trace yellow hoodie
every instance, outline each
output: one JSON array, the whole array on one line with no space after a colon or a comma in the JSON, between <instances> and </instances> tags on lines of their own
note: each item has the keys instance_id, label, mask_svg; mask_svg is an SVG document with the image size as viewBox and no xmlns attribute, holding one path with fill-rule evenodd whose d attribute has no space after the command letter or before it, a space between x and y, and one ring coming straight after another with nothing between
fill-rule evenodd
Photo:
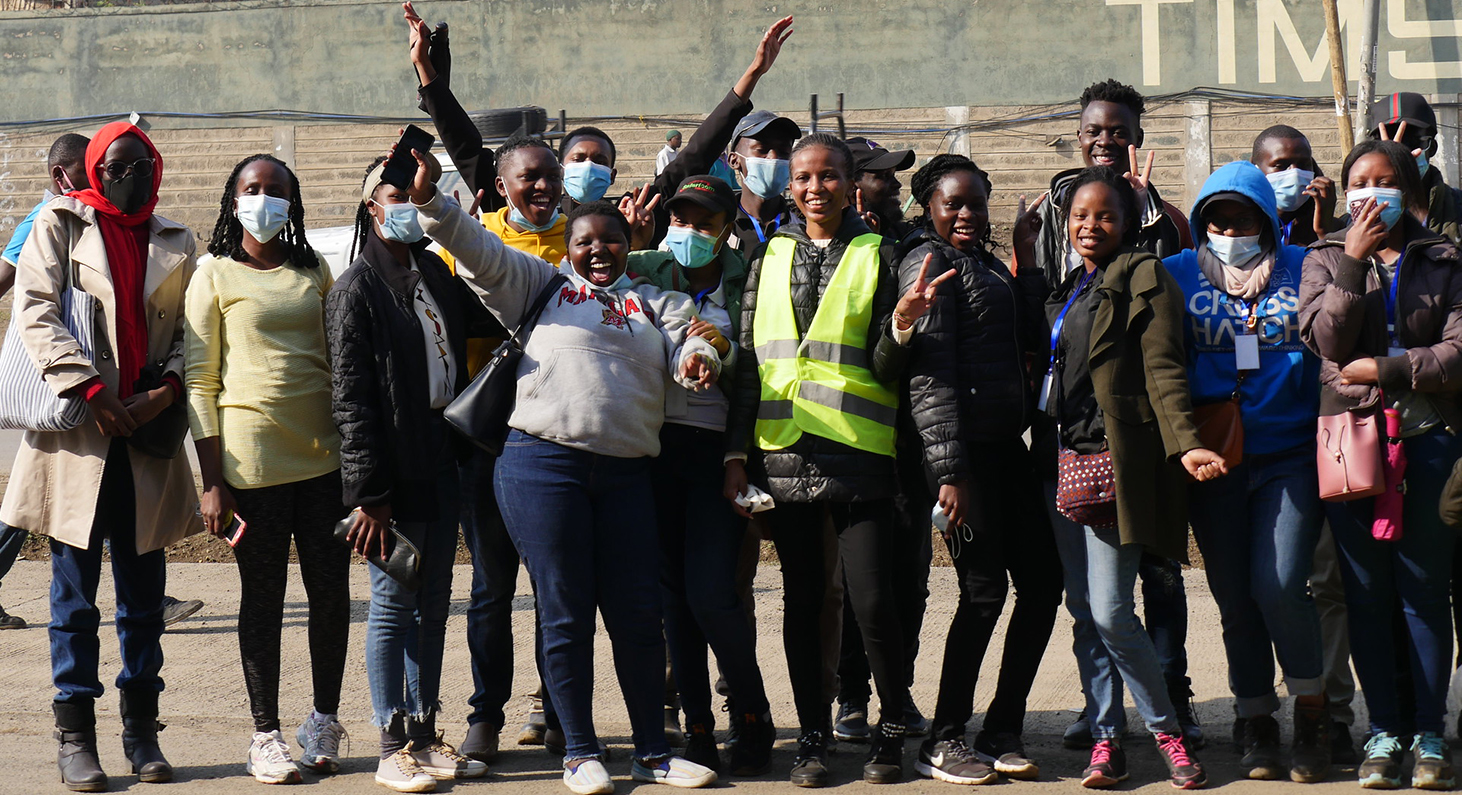
<instances>
[{"instance_id":1,"label":"yellow hoodie","mask_svg":"<svg viewBox=\"0 0 1462 795\"><path fill-rule=\"evenodd\" d=\"M551 228L541 232L525 231L519 232L508 225L509 208L504 208L497 211L482 213L481 218L484 227L496 235L509 247L540 257L556 267L566 256L565 232L567 219L561 215ZM496 338L468 338L467 343L467 359L468 379L474 377L485 365L490 358L492 352L503 340ZM455 259L450 252L441 249L438 253L455 276L456 270Z\"/></svg>"}]
</instances>

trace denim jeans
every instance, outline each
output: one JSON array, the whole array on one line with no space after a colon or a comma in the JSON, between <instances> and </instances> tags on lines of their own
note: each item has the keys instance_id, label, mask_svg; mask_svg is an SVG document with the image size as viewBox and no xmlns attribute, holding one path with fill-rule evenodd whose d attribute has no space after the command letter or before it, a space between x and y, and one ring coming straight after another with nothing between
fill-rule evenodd
<instances>
[{"instance_id":1,"label":"denim jeans","mask_svg":"<svg viewBox=\"0 0 1462 795\"><path fill-rule=\"evenodd\" d=\"M116 596L116 630L120 646L122 667L116 679L117 689L158 693L164 688L160 672L164 660L160 639L163 631L162 604L165 590L165 558L163 549L140 555L136 552L136 498L125 440L113 439L106 460L88 547L84 550L52 540L50 546L53 578L50 591L51 619L49 634L56 702L95 699L104 692L99 677L99 612L96 603L105 540L111 552L111 567Z\"/></svg>"},{"instance_id":2,"label":"denim jeans","mask_svg":"<svg viewBox=\"0 0 1462 795\"><path fill-rule=\"evenodd\" d=\"M1408 461L1401 539L1393 542L1377 541L1371 534L1374 499L1327 504L1327 513L1340 552L1352 640L1352 656L1368 708L1372 732L1443 732L1448 687L1452 669L1452 616L1450 606L1450 583L1456 531L1442 523L1437 511L1441 490L1457 458L1462 455L1462 440L1440 428L1403 442ZM1414 715L1403 714L1397 689L1398 655L1391 640L1395 635L1396 603L1399 598L1410 640L1410 662L1415 703Z\"/></svg>"},{"instance_id":3,"label":"denim jeans","mask_svg":"<svg viewBox=\"0 0 1462 795\"><path fill-rule=\"evenodd\" d=\"M472 581L470 602L467 611L467 638L473 684L467 721L472 725L483 723L502 729L505 723L504 708L512 693L514 643L511 624L513 601L516 592L519 556L505 528L493 487L495 457L481 450L474 450L462 467L461 522L463 535L472 558Z\"/></svg>"},{"instance_id":4,"label":"denim jeans","mask_svg":"<svg viewBox=\"0 0 1462 795\"><path fill-rule=\"evenodd\" d=\"M495 486L506 527L534 581L542 635L541 654L545 683L565 732L568 761L600 753L593 723L593 640L597 607L610 637L616 671L629 715L636 755L644 758L670 754L663 728L665 653L659 580L661 569L648 458L616 458L574 449L512 430L495 472Z\"/></svg>"},{"instance_id":5,"label":"denim jeans","mask_svg":"<svg viewBox=\"0 0 1462 795\"><path fill-rule=\"evenodd\" d=\"M419 542L420 588L412 593L373 565L369 566L371 595L366 634L366 666L373 708L373 725L387 730L395 717L406 716L418 722L432 721L440 709L441 674L459 515L459 473L455 462L449 461L436 472L438 519L431 522L401 523L401 530Z\"/></svg>"},{"instance_id":6,"label":"denim jeans","mask_svg":"<svg viewBox=\"0 0 1462 795\"><path fill-rule=\"evenodd\" d=\"M764 715L769 707L751 633L735 582L739 552L747 530L747 520L739 516L722 496L724 433L667 422L660 431L661 453L651 464L662 558L661 582L664 590L665 632L686 726L703 725L709 730L714 727L707 652L708 644L735 699L734 712Z\"/></svg>"},{"instance_id":7,"label":"denim jeans","mask_svg":"<svg viewBox=\"0 0 1462 795\"><path fill-rule=\"evenodd\" d=\"M1143 550L1138 565L1138 574L1143 602L1144 624L1155 650L1169 691L1187 693L1190 682L1187 673L1186 639L1188 626L1188 613L1182 565L1178 562Z\"/></svg>"},{"instance_id":8,"label":"denim jeans","mask_svg":"<svg viewBox=\"0 0 1462 795\"><path fill-rule=\"evenodd\" d=\"M1219 608L1231 690L1238 717L1247 718L1272 714L1281 707L1275 688L1274 660L1277 655L1289 695L1320 695L1323 691L1323 648L1318 612L1308 586L1324 516L1312 443L1290 451L1265 455L1248 455L1223 478L1190 485L1191 525L1203 556L1207 578Z\"/></svg>"},{"instance_id":9,"label":"denim jeans","mask_svg":"<svg viewBox=\"0 0 1462 795\"><path fill-rule=\"evenodd\" d=\"M1064 573L1067 607L1073 619L1073 648L1087 701L1087 716L1096 739L1120 738L1125 732L1127 720L1123 703L1124 682L1149 732L1178 733L1179 727L1154 642L1136 616L1133 594L1143 549L1137 545L1122 545L1116 529L1100 531L1076 524L1059 513L1054 506L1054 483L1047 483L1047 504Z\"/></svg>"}]
</instances>

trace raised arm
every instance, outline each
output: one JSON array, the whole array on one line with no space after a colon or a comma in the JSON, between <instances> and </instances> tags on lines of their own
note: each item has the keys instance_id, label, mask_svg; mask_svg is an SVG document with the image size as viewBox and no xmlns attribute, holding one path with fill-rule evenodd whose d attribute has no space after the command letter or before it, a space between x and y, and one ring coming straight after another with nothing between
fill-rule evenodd
<instances>
[{"instance_id":1,"label":"raised arm","mask_svg":"<svg viewBox=\"0 0 1462 795\"><path fill-rule=\"evenodd\" d=\"M452 92L445 76L438 74L430 49L444 50L437 57L446 57L446 24L441 24L437 42L433 48L431 30L408 2L403 4L405 19L410 30L410 56L420 84L418 91L421 109L428 113L445 150L472 195L484 190L483 210L496 209L502 200L493 189L495 169L492 149L485 146L480 131Z\"/></svg>"}]
</instances>

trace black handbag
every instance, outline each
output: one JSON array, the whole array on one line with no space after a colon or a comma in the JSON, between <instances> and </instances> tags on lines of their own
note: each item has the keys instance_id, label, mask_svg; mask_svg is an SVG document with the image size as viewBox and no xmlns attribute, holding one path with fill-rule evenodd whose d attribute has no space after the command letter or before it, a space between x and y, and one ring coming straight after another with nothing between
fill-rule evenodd
<instances>
[{"instance_id":1,"label":"black handbag","mask_svg":"<svg viewBox=\"0 0 1462 795\"><path fill-rule=\"evenodd\" d=\"M514 407L516 395L517 369L529 337L547 303L568 279L562 274L555 274L536 297L514 333L493 352L489 361L460 394L445 408L443 416L447 423L476 445L494 456L501 454L509 431L508 421Z\"/></svg>"},{"instance_id":2,"label":"black handbag","mask_svg":"<svg viewBox=\"0 0 1462 795\"><path fill-rule=\"evenodd\" d=\"M159 459L173 459L180 453L189 429L184 395L179 394L171 404L150 421L137 427L126 439L129 446L142 453ZM139 394L162 386L164 373L159 366L148 364L141 372L135 384L135 392Z\"/></svg>"},{"instance_id":3,"label":"black handbag","mask_svg":"<svg viewBox=\"0 0 1462 795\"><path fill-rule=\"evenodd\" d=\"M386 557L373 556L367 559L370 564L375 566L405 588L414 592L420 588L420 556L418 546L400 528L393 519L388 526L391 534ZM335 526L334 537L343 544L354 547L349 537L360 509L356 508Z\"/></svg>"}]
</instances>

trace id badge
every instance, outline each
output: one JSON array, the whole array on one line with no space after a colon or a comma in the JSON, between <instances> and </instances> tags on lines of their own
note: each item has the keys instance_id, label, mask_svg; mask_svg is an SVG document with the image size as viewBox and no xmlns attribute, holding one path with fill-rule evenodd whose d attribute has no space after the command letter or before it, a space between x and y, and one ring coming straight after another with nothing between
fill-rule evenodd
<instances>
[{"instance_id":1,"label":"id badge","mask_svg":"<svg viewBox=\"0 0 1462 795\"><path fill-rule=\"evenodd\" d=\"M1250 333L1236 335L1235 342L1236 370L1258 370L1260 366L1258 335Z\"/></svg>"},{"instance_id":2,"label":"id badge","mask_svg":"<svg viewBox=\"0 0 1462 795\"><path fill-rule=\"evenodd\" d=\"M1053 384L1053 374L1048 371L1043 380L1038 400L1038 410L1042 411L1046 411L1050 394Z\"/></svg>"}]
</instances>

